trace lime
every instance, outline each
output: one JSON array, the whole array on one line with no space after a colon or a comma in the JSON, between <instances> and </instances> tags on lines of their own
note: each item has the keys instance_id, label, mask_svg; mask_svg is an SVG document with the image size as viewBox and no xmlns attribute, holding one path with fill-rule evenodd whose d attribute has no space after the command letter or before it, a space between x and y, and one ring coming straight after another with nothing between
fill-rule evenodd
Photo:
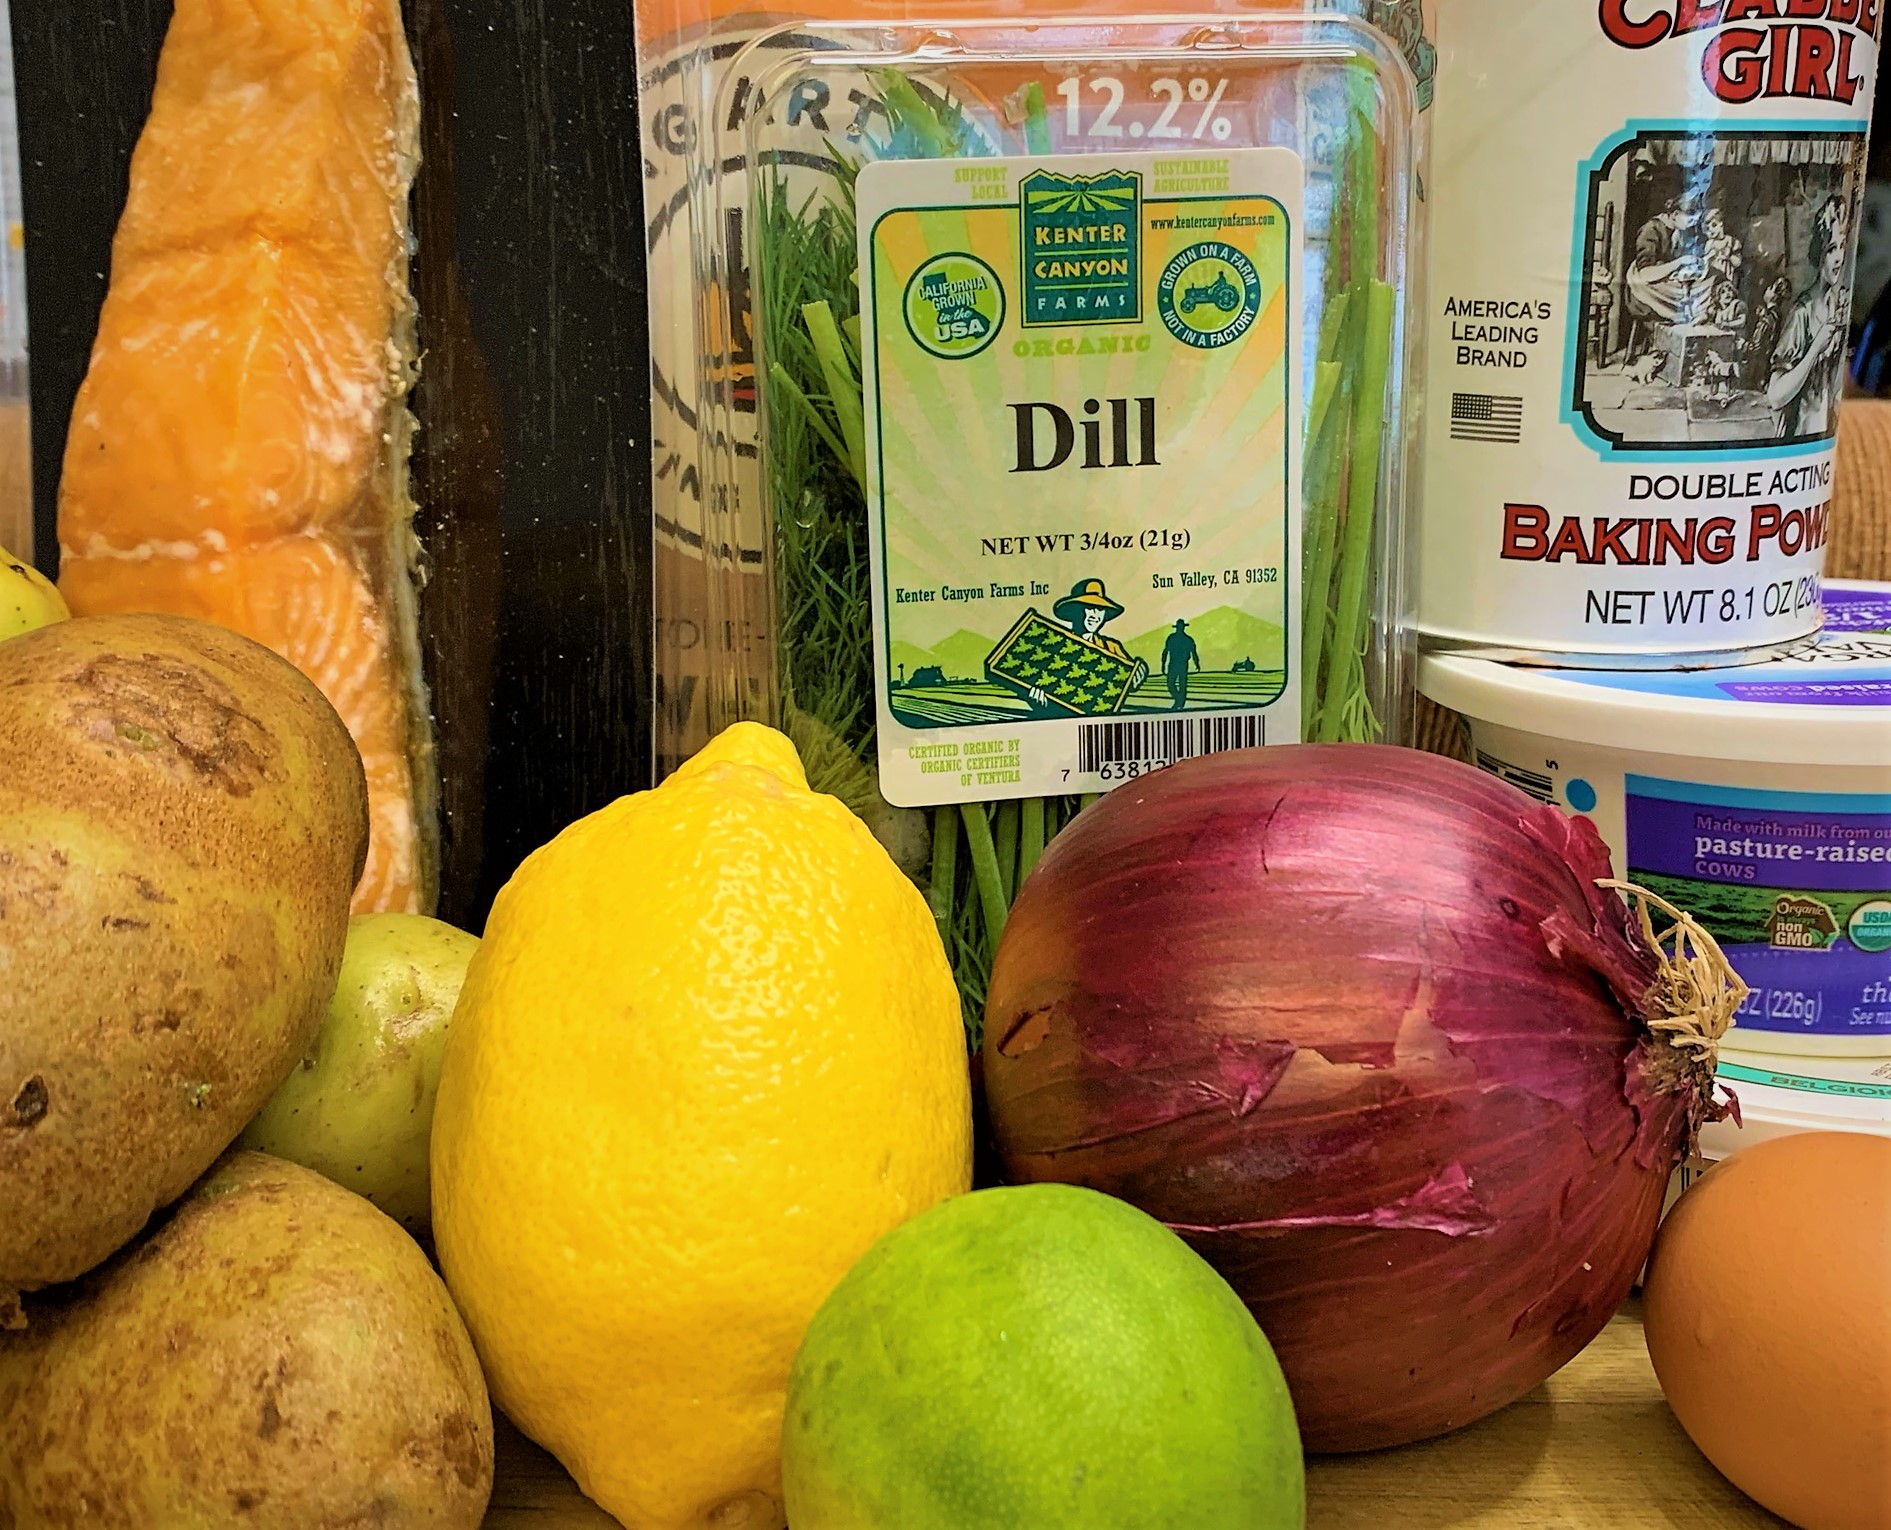
<instances>
[{"instance_id":1,"label":"lime","mask_svg":"<svg viewBox=\"0 0 1891 1530\"><path fill-rule=\"evenodd\" d=\"M888 1234L851 1270L820 1308L798 1352L790 1383L783 1442L785 1504L794 1530L1294 1530L1304 1524L1303 1465L1289 1391L1265 1337L1235 1293L1181 1239L1143 1212L1092 1190L1045 1184L983 1191L945 1201Z\"/></svg>"}]
</instances>

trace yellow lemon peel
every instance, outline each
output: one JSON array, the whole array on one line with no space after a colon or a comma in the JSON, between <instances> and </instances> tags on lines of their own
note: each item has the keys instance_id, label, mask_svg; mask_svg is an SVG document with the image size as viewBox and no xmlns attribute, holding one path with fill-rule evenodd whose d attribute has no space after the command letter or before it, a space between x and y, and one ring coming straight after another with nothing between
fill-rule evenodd
<instances>
[{"instance_id":1,"label":"yellow lemon peel","mask_svg":"<svg viewBox=\"0 0 1891 1530\"><path fill-rule=\"evenodd\" d=\"M737 724L656 790L625 797L571 827L527 859L496 901L449 1032L432 1140L434 1223L439 1258L501 1408L570 1468L585 1491L631 1530L779 1530L781 1414L791 1361L806 1325L833 1285L882 1233L970 1184L970 1089L957 994L926 900L836 799L809 792L793 745L773 729Z\"/></svg>"}]
</instances>

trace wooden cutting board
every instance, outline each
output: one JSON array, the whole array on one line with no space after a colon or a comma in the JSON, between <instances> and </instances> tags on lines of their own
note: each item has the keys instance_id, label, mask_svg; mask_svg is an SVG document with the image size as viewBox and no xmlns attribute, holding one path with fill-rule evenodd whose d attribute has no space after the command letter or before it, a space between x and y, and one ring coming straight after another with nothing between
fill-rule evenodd
<instances>
[{"instance_id":1,"label":"wooden cutting board","mask_svg":"<svg viewBox=\"0 0 1891 1530\"><path fill-rule=\"evenodd\" d=\"M1528 1397L1486 1421L1438 1441L1370 1456L1319 1459L1310 1464L1308 1530L1651 1530L1744 1530L1787 1525L1746 1499L1714 1471L1681 1431L1662 1398L1643 1344L1639 1309L1631 1303L1578 1359ZM497 1485L485 1530L613 1530L616 1522L585 1500L554 1461L501 1421Z\"/></svg>"}]
</instances>

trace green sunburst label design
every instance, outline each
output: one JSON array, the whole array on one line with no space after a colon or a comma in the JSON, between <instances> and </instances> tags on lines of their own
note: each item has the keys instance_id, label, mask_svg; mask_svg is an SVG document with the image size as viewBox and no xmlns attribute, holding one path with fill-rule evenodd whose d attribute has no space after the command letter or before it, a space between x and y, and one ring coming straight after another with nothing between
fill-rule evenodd
<instances>
[{"instance_id":1,"label":"green sunburst label design","mask_svg":"<svg viewBox=\"0 0 1891 1530\"><path fill-rule=\"evenodd\" d=\"M1296 741L1300 733L1302 322L1304 163L1291 149L1269 147L871 162L858 175L865 490L872 582L878 786L887 802L906 808L1100 791L1192 754Z\"/></svg>"},{"instance_id":2,"label":"green sunburst label design","mask_svg":"<svg viewBox=\"0 0 1891 1530\"><path fill-rule=\"evenodd\" d=\"M1141 318L1141 231L1142 176L1116 169L1089 176L1062 175L1041 169L1021 179L1019 204L1023 257L1023 325L1033 327L1134 322Z\"/></svg>"}]
</instances>

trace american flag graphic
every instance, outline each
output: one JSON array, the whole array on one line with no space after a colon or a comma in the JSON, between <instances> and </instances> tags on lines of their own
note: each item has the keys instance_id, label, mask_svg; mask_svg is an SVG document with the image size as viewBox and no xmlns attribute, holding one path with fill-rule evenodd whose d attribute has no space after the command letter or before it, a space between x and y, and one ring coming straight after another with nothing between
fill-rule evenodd
<instances>
[{"instance_id":1,"label":"american flag graphic","mask_svg":"<svg viewBox=\"0 0 1891 1530\"><path fill-rule=\"evenodd\" d=\"M1452 439L1513 444L1520 443L1522 428L1522 397L1461 393L1452 393L1450 433Z\"/></svg>"}]
</instances>

